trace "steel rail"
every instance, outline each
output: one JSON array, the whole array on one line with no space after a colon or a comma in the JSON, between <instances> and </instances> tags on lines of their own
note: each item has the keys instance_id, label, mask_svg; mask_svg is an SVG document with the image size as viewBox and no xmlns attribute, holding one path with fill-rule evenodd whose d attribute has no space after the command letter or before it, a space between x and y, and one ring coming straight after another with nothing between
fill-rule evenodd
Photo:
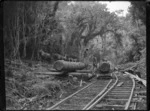
<instances>
[{"instance_id":1,"label":"steel rail","mask_svg":"<svg viewBox=\"0 0 150 111\"><path fill-rule=\"evenodd\" d=\"M106 91L108 86L109 86L112 81L113 80L110 80L104 89L96 96L81 110L84 110L92 104L92 102L93 102Z\"/></svg>"},{"instance_id":2,"label":"steel rail","mask_svg":"<svg viewBox=\"0 0 150 111\"><path fill-rule=\"evenodd\" d=\"M126 111L128 109L131 102L131 101L135 87L135 80L132 78L133 85L130 96L126 104L125 109Z\"/></svg>"},{"instance_id":3,"label":"steel rail","mask_svg":"<svg viewBox=\"0 0 150 111\"><path fill-rule=\"evenodd\" d=\"M116 80L114 84L104 93L103 94L100 98L98 98L95 102L85 109L83 110L88 110L95 106L107 93L113 88L114 88L115 84L116 85L118 81L118 77L114 74L116 78Z\"/></svg>"},{"instance_id":4,"label":"steel rail","mask_svg":"<svg viewBox=\"0 0 150 111\"><path fill-rule=\"evenodd\" d=\"M66 100L70 98L81 91L95 83L96 81L92 83L79 90L71 95L60 101L51 107L50 108L46 108L46 110L51 110L56 107L60 104Z\"/></svg>"}]
</instances>

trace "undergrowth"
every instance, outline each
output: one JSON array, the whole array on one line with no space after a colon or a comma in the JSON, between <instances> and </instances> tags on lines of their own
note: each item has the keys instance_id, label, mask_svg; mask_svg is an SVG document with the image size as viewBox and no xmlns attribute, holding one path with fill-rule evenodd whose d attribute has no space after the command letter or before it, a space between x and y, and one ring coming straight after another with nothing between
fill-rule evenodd
<instances>
[{"instance_id":1,"label":"undergrowth","mask_svg":"<svg viewBox=\"0 0 150 111\"><path fill-rule=\"evenodd\" d=\"M34 73L35 70L41 68L42 69L46 71L45 64L43 68L42 67L42 65L37 64L36 63L34 68L34 66L30 67L26 64L25 63L21 64L20 65L18 61L17 63L17 67L13 66L15 65L13 64L6 65L10 67L5 67L5 81L6 101L6 109L9 110L17 110L24 109L32 110L43 109L47 107L49 107L59 100L60 98L65 97L70 93L69 90L72 89L76 89L76 87L78 84L76 79L68 77L63 77L59 78L59 77L50 76L43 78L37 77ZM34 70L30 70L33 68ZM71 94L73 92L72 90Z\"/></svg>"}]
</instances>

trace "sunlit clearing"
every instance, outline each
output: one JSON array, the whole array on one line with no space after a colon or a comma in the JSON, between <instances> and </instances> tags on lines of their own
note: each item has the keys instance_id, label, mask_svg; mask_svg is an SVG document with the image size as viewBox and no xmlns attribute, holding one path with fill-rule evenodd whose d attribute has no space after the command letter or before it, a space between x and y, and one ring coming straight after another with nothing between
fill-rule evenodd
<instances>
[{"instance_id":1,"label":"sunlit clearing","mask_svg":"<svg viewBox=\"0 0 150 111\"><path fill-rule=\"evenodd\" d=\"M130 2L124 1L115 1L111 2L107 1L101 1L98 3L107 4L107 7L111 13L112 12L119 10L123 10L124 11L120 14L117 15L119 16L126 16L127 12L128 14L128 9L130 5Z\"/></svg>"}]
</instances>

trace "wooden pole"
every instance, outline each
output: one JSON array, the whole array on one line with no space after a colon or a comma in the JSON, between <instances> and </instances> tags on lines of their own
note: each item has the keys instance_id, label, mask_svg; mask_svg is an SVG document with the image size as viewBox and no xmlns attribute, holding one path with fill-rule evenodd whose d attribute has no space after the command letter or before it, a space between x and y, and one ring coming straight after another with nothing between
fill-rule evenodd
<instances>
[{"instance_id":1,"label":"wooden pole","mask_svg":"<svg viewBox=\"0 0 150 111\"><path fill-rule=\"evenodd\" d=\"M36 74L49 75L61 75L65 73L63 72L35 72L35 74Z\"/></svg>"}]
</instances>

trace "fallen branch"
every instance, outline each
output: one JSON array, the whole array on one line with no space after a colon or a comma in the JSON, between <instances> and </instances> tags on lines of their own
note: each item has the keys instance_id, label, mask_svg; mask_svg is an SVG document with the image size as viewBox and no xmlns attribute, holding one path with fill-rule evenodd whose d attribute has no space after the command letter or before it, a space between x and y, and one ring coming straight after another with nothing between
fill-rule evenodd
<instances>
[{"instance_id":1,"label":"fallen branch","mask_svg":"<svg viewBox=\"0 0 150 111\"><path fill-rule=\"evenodd\" d=\"M146 80L142 79L137 76L131 74L131 73L126 72L124 73L128 75L132 78L138 79L137 80L142 82L145 87L146 85Z\"/></svg>"},{"instance_id":2,"label":"fallen branch","mask_svg":"<svg viewBox=\"0 0 150 111\"><path fill-rule=\"evenodd\" d=\"M36 74L49 75L61 75L65 72L33 72Z\"/></svg>"}]
</instances>

